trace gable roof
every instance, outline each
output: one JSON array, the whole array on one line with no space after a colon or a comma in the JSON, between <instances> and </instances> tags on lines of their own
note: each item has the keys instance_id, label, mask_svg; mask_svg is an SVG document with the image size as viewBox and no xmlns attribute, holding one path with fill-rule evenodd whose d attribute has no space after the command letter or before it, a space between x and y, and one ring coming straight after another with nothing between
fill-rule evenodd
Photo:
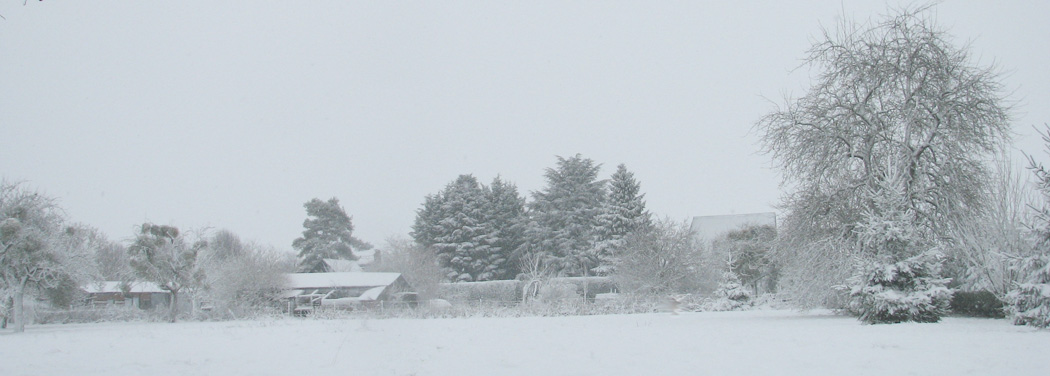
<instances>
[{"instance_id":1,"label":"gable roof","mask_svg":"<svg viewBox=\"0 0 1050 376\"><path fill-rule=\"evenodd\" d=\"M285 275L287 282L285 286L289 289L332 288L365 287L370 287L387 286L393 284L401 277L401 273L381 273L359 272L337 272L335 273L290 273Z\"/></svg>"}]
</instances>

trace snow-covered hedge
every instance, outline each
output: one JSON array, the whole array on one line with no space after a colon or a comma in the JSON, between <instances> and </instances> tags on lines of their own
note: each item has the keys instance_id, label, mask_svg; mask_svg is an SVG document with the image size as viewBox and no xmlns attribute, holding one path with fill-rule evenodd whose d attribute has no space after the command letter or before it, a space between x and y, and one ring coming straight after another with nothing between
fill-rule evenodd
<instances>
[{"instance_id":1,"label":"snow-covered hedge","mask_svg":"<svg viewBox=\"0 0 1050 376\"><path fill-rule=\"evenodd\" d=\"M517 302L521 300L521 291L522 281L514 280L503 280L499 281L467 282L445 283L441 284L439 292L440 297L451 302L469 303L486 302L496 302L509 304Z\"/></svg>"},{"instance_id":2,"label":"snow-covered hedge","mask_svg":"<svg viewBox=\"0 0 1050 376\"><path fill-rule=\"evenodd\" d=\"M950 305L952 314L973 317L1005 318L1004 306L1005 304L991 292L983 290L981 291L957 291L953 294Z\"/></svg>"},{"instance_id":3,"label":"snow-covered hedge","mask_svg":"<svg viewBox=\"0 0 1050 376\"><path fill-rule=\"evenodd\" d=\"M939 254L925 253L894 263L884 263L876 261L870 261L861 265L858 273L849 279L850 302L849 309L852 313L859 315L861 320L868 323L896 323L908 321L923 322L936 322L948 312L952 291L945 286L950 279L940 277L941 258Z\"/></svg>"}]
</instances>

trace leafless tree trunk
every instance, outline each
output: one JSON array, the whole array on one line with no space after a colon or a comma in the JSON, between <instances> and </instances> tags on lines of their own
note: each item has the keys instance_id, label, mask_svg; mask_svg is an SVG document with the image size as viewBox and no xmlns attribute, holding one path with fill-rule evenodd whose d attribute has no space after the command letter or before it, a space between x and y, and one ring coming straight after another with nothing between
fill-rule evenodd
<instances>
[{"instance_id":1,"label":"leafless tree trunk","mask_svg":"<svg viewBox=\"0 0 1050 376\"><path fill-rule=\"evenodd\" d=\"M169 308L169 323L175 323L177 319L178 294L178 289L171 290L171 296Z\"/></svg>"},{"instance_id":2,"label":"leafless tree trunk","mask_svg":"<svg viewBox=\"0 0 1050 376\"><path fill-rule=\"evenodd\" d=\"M26 321L24 305L24 298L26 287L29 281L29 277L27 276L22 279L16 287L14 297L13 316L15 323L14 332L21 333L25 331L25 321Z\"/></svg>"}]
</instances>

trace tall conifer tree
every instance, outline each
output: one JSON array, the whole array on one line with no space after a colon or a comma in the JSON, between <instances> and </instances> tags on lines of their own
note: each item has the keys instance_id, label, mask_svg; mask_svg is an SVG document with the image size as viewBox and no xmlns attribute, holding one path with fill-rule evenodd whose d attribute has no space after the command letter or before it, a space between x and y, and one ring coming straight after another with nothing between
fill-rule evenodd
<instances>
[{"instance_id":1,"label":"tall conifer tree","mask_svg":"<svg viewBox=\"0 0 1050 376\"><path fill-rule=\"evenodd\" d=\"M303 236L293 241L293 248L299 251L299 271L312 272L322 271L323 258L354 260L358 259L353 253L353 248L368 249L370 245L352 236L353 227L351 218L339 204L338 198L334 197L325 202L315 198L304 204L308 217L303 224L304 229Z\"/></svg>"},{"instance_id":2,"label":"tall conifer tree","mask_svg":"<svg viewBox=\"0 0 1050 376\"><path fill-rule=\"evenodd\" d=\"M601 165L578 154L571 158L558 157L557 168L547 168L545 175L548 186L542 191L533 193L534 202L530 203L532 223L527 231L530 251L539 253L543 261L554 267L561 275L580 276L594 274L591 270L598 265L598 258L594 253L596 218L601 213L605 195L605 181L597 179Z\"/></svg>"},{"instance_id":3,"label":"tall conifer tree","mask_svg":"<svg viewBox=\"0 0 1050 376\"><path fill-rule=\"evenodd\" d=\"M608 196L596 221L597 223L595 230L596 234L595 253L599 260L599 264L595 271L599 274L606 274L612 271L613 260L622 249L626 237L634 232L648 230L652 225L651 214L646 210L644 198L644 194L640 193L640 184L634 177L634 173L627 171L625 164L620 164L610 180Z\"/></svg>"}]
</instances>

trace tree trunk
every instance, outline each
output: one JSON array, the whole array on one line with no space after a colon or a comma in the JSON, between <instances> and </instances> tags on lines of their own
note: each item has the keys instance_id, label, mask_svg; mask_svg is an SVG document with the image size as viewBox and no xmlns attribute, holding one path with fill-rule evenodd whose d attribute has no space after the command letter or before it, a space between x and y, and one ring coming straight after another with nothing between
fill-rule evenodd
<instances>
[{"instance_id":1,"label":"tree trunk","mask_svg":"<svg viewBox=\"0 0 1050 376\"><path fill-rule=\"evenodd\" d=\"M176 323L177 308L178 300L178 290L171 290L171 296L169 308L169 323Z\"/></svg>"},{"instance_id":2,"label":"tree trunk","mask_svg":"<svg viewBox=\"0 0 1050 376\"><path fill-rule=\"evenodd\" d=\"M13 318L15 322L14 331L16 333L21 333L25 331L25 319L24 300L25 288L28 282L28 277L26 277L18 284L14 297L14 309Z\"/></svg>"},{"instance_id":3,"label":"tree trunk","mask_svg":"<svg viewBox=\"0 0 1050 376\"><path fill-rule=\"evenodd\" d=\"M0 320L0 329L6 329L10 318L12 314L13 306L13 297L10 296L5 299L4 304L2 308L2 320Z\"/></svg>"}]
</instances>

